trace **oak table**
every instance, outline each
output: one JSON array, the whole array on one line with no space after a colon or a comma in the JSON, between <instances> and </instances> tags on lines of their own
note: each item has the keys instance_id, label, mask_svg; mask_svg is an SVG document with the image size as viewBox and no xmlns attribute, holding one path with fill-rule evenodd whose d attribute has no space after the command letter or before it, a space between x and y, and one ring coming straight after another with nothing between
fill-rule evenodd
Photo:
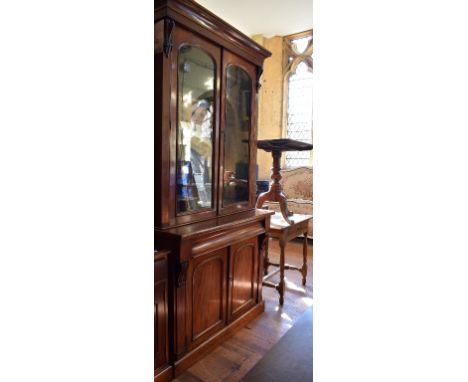
<instances>
[{"instance_id":1,"label":"oak table","mask_svg":"<svg viewBox=\"0 0 468 382\"><path fill-rule=\"evenodd\" d=\"M269 261L268 252L268 242L267 240L265 251L263 286L272 287L278 291L280 296L279 301L281 306L284 302L284 291L285 287L284 274L285 270L298 270L302 275L302 285L306 286L307 268L307 245L308 223L311 218L312 220L312 215L295 214L289 217L289 224L280 213L276 213L271 218L269 236L279 240L280 250L280 263L274 263ZM285 250L287 243L301 234L303 234L303 262L302 267L293 266L285 263ZM279 283L274 283L267 280L277 273L281 273ZM280 268L269 274L268 273L268 266L274 266Z\"/></svg>"}]
</instances>

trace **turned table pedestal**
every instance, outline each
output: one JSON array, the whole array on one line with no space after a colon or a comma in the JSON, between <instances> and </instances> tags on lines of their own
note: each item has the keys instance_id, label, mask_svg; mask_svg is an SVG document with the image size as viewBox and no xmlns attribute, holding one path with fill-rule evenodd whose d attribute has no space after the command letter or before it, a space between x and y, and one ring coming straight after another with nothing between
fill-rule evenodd
<instances>
[{"instance_id":1,"label":"turned table pedestal","mask_svg":"<svg viewBox=\"0 0 468 382\"><path fill-rule=\"evenodd\" d=\"M256 208L261 208L266 201L278 202L280 206L281 214L277 213L271 218L269 237L278 239L281 251L279 264L273 263L269 261L268 252L268 243L266 246L264 262L264 272L263 285L276 288L280 295L279 302L282 306L284 302L284 291L285 287L284 272L290 269L299 271L302 275L302 284L306 285L307 267L307 245L308 223L313 215L308 215L294 214L288 210L287 199L284 193L280 182L281 178L281 169L280 164L282 153L286 151L305 151L312 150L313 145L299 141L288 139L271 139L269 140L260 140L256 143L258 148L272 153L273 163L270 187L268 191L259 195L256 204ZM303 247L303 263L302 267L296 267L285 263L285 248L287 243L302 234L304 238ZM274 283L266 279L280 272L280 279L279 283ZM268 275L268 266L277 266L279 269Z\"/></svg>"},{"instance_id":2,"label":"turned table pedestal","mask_svg":"<svg viewBox=\"0 0 468 382\"><path fill-rule=\"evenodd\" d=\"M291 223L290 218L293 213L288 210L287 199L283 192L280 182L281 178L281 169L280 164L282 152L289 151L307 151L312 150L313 145L299 141L288 139L272 139L268 140L260 140L256 143L258 148L272 153L273 163L270 187L268 191L260 194L258 197L256 204L256 208L262 208L263 204L268 201L277 202L279 203L282 214L287 223Z\"/></svg>"}]
</instances>

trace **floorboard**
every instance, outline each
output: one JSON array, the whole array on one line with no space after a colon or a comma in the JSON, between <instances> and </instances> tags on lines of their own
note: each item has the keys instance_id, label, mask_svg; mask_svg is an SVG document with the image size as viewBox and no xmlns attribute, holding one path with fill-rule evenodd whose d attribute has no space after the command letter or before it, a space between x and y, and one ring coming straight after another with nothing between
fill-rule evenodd
<instances>
[{"instance_id":1,"label":"floorboard","mask_svg":"<svg viewBox=\"0 0 468 382\"><path fill-rule=\"evenodd\" d=\"M282 382L289 381L312 382L313 378L312 360L313 356L312 340L312 308L309 308L294 324L293 326L253 368L240 380L243 382Z\"/></svg>"}]
</instances>

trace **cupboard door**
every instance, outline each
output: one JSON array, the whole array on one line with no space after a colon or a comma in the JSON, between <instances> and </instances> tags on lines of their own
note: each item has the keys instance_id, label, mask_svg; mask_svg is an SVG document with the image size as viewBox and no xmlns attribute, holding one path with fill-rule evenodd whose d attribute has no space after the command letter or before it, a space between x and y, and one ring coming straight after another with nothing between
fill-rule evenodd
<instances>
[{"instance_id":1,"label":"cupboard door","mask_svg":"<svg viewBox=\"0 0 468 382\"><path fill-rule=\"evenodd\" d=\"M226 50L223 56L223 74L224 82L222 99L221 150L221 161L220 188L223 192L220 196L220 209L224 214L239 210L253 207L254 200L256 175L255 170L255 147L254 143L256 139L256 100L255 81L256 75L254 66Z\"/></svg>"},{"instance_id":2,"label":"cupboard door","mask_svg":"<svg viewBox=\"0 0 468 382\"><path fill-rule=\"evenodd\" d=\"M155 300L154 305L154 321L155 329L154 327L155 339L154 344L155 348L154 353L156 370L163 367L168 364L168 321L167 317L168 313L168 308L167 293L168 289L167 270L167 261L165 257L155 259L154 269L155 273L154 296Z\"/></svg>"},{"instance_id":3,"label":"cupboard door","mask_svg":"<svg viewBox=\"0 0 468 382\"><path fill-rule=\"evenodd\" d=\"M228 306L228 321L231 322L244 313L254 305L256 301L256 294L258 279L258 236L234 245L230 247L229 291Z\"/></svg>"},{"instance_id":4,"label":"cupboard door","mask_svg":"<svg viewBox=\"0 0 468 382\"><path fill-rule=\"evenodd\" d=\"M172 162L174 166L173 174L175 187L173 208L177 223L186 223L205 219L216 215L217 203L217 180L219 115L219 77L221 57L221 49L198 36L178 27L175 34L176 45L173 50L177 52L173 64L175 69L172 74L173 80L171 118L173 122L171 128L172 140L175 144L172 150Z\"/></svg>"},{"instance_id":5,"label":"cupboard door","mask_svg":"<svg viewBox=\"0 0 468 382\"><path fill-rule=\"evenodd\" d=\"M191 320L189 318L191 338L191 343L190 348L195 347L210 337L225 326L226 316L226 302L227 272L227 248L224 248L195 258L192 264L192 268L189 279L190 280L191 310Z\"/></svg>"}]
</instances>

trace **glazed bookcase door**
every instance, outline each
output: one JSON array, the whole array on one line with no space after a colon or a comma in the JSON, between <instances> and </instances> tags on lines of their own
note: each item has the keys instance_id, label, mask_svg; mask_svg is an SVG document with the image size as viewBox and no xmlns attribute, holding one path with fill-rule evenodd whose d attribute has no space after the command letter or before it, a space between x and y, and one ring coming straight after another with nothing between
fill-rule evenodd
<instances>
[{"instance_id":1,"label":"glazed bookcase door","mask_svg":"<svg viewBox=\"0 0 468 382\"><path fill-rule=\"evenodd\" d=\"M253 208L255 200L256 163L255 152L256 130L256 93L255 84L256 75L255 66L230 52L224 50L223 57L223 74L222 115L220 145L220 165L219 186L220 190L219 201L219 214L227 214Z\"/></svg>"},{"instance_id":2,"label":"glazed bookcase door","mask_svg":"<svg viewBox=\"0 0 468 382\"><path fill-rule=\"evenodd\" d=\"M178 225L207 219L216 216L218 189L218 173L219 119L219 101L221 49L215 45L179 27L175 29L174 38L174 45L171 55L172 66L177 70L171 70L171 101L170 116L171 126L170 130L171 138L170 158L171 168L171 196L169 202L174 222Z\"/></svg>"}]
</instances>

